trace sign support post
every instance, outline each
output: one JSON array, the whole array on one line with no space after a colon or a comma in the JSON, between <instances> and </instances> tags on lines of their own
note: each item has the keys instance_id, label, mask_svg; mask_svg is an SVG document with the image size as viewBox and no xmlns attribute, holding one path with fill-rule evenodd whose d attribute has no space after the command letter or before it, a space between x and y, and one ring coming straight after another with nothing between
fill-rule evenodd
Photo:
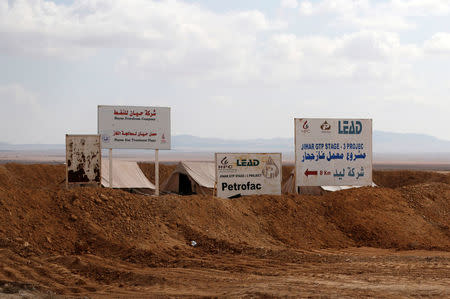
<instances>
[{"instance_id":1,"label":"sign support post","mask_svg":"<svg viewBox=\"0 0 450 299\"><path fill-rule=\"evenodd\" d=\"M112 188L113 188L113 165L112 152L112 148L110 148L109 151L109 187Z\"/></svg>"},{"instance_id":2,"label":"sign support post","mask_svg":"<svg viewBox=\"0 0 450 299\"><path fill-rule=\"evenodd\" d=\"M155 149L155 195L158 196L159 196L159 149Z\"/></svg>"},{"instance_id":3,"label":"sign support post","mask_svg":"<svg viewBox=\"0 0 450 299\"><path fill-rule=\"evenodd\" d=\"M297 136L295 118L294 121L294 155L295 159L294 164L294 194L299 194L299 188L301 187L297 187Z\"/></svg>"},{"instance_id":4,"label":"sign support post","mask_svg":"<svg viewBox=\"0 0 450 299\"><path fill-rule=\"evenodd\" d=\"M66 139L65 137L66 141L65 140L66 144L66 160L65 165L66 171L65 170L66 174L65 172L66 177L65 182L66 190L70 189L69 188L68 170L67 155L67 146L68 140L68 136L66 133ZM101 153L101 150L100 151Z\"/></svg>"}]
</instances>

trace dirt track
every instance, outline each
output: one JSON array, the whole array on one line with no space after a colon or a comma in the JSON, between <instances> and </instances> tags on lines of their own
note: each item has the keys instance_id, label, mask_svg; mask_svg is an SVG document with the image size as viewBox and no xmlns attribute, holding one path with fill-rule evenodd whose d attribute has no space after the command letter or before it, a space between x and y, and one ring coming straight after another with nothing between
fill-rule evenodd
<instances>
[{"instance_id":1,"label":"dirt track","mask_svg":"<svg viewBox=\"0 0 450 299\"><path fill-rule=\"evenodd\" d=\"M64 172L62 165L33 165L5 164L0 167L0 293L23 294L59 294L75 296L108 297L112 295L135 297L160 295L250 296L271 296L380 297L423 296L450 297L450 175L446 174L405 171L374 172L374 180L381 188L363 188L328 194L324 196L252 196L229 200L200 196L182 196L167 195L156 198L131 194L118 190L84 188L66 191L62 187ZM161 166L162 181L170 172L170 166ZM151 167L141 165L147 176L152 177ZM194 247L190 245L191 240L198 244Z\"/></svg>"}]
</instances>

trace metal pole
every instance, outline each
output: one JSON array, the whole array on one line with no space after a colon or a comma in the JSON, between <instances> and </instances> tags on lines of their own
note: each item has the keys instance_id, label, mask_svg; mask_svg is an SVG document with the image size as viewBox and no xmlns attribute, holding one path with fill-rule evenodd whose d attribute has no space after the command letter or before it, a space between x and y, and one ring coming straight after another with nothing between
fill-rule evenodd
<instances>
[{"instance_id":1,"label":"metal pole","mask_svg":"<svg viewBox=\"0 0 450 299\"><path fill-rule=\"evenodd\" d=\"M113 188L113 165L112 152L112 148L110 148L109 151L109 187L112 188Z\"/></svg>"},{"instance_id":2,"label":"metal pole","mask_svg":"<svg viewBox=\"0 0 450 299\"><path fill-rule=\"evenodd\" d=\"M68 134L66 134L65 143L66 141L66 159L65 168L66 182L65 180L66 189L69 189L68 178L68 153L69 155L68 151L67 146L68 148Z\"/></svg>"},{"instance_id":3,"label":"metal pole","mask_svg":"<svg viewBox=\"0 0 450 299\"><path fill-rule=\"evenodd\" d=\"M296 118L294 118L294 153L295 157L294 168L294 194L298 194L299 192L299 188L297 185L297 168L298 164L297 159L297 141L296 122Z\"/></svg>"},{"instance_id":4,"label":"metal pole","mask_svg":"<svg viewBox=\"0 0 450 299\"><path fill-rule=\"evenodd\" d=\"M159 196L159 156L158 158L159 150L157 149L155 149L155 195L158 196Z\"/></svg>"}]
</instances>

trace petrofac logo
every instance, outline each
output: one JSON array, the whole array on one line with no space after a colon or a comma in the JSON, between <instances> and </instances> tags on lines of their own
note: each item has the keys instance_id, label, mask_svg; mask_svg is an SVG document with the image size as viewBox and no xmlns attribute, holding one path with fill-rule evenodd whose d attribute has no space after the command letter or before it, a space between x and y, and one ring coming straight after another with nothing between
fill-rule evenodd
<instances>
[{"instance_id":1,"label":"petrofac logo","mask_svg":"<svg viewBox=\"0 0 450 299\"><path fill-rule=\"evenodd\" d=\"M274 162L270 155L262 171L263 176L269 179L272 179L278 177L280 172L278 167Z\"/></svg>"},{"instance_id":2,"label":"petrofac logo","mask_svg":"<svg viewBox=\"0 0 450 299\"><path fill-rule=\"evenodd\" d=\"M305 120L302 126L303 129L301 131L306 134L307 133L311 132L310 131L310 126L307 120Z\"/></svg>"},{"instance_id":3,"label":"petrofac logo","mask_svg":"<svg viewBox=\"0 0 450 299\"><path fill-rule=\"evenodd\" d=\"M329 132L331 128L331 125L326 121L324 121L320 127L322 131L327 131Z\"/></svg>"}]
</instances>

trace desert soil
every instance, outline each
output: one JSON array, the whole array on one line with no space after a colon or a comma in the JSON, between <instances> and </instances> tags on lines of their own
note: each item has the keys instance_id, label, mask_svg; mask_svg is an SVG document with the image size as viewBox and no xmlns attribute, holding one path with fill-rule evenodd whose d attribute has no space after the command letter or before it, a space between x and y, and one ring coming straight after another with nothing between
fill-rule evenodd
<instances>
[{"instance_id":1,"label":"desert soil","mask_svg":"<svg viewBox=\"0 0 450 299\"><path fill-rule=\"evenodd\" d=\"M198 195L187 196L167 195L156 197L133 194L119 190L87 188L64 190L64 165L8 163L0 166L0 298L41 297L45 298L72 297L108 298L115 297L141 298L146 297L218 296L231 297L317 297L332 298L355 297L397 298L406 297L450 297L450 174L419 171L374 171L374 180L380 187L348 190L317 196L284 195L278 196L249 196L230 200ZM175 165L161 165L161 182L169 175ZM152 181L154 176L152 165L140 164L141 168ZM285 167L282 174L285 180L292 169Z\"/></svg>"}]
</instances>

